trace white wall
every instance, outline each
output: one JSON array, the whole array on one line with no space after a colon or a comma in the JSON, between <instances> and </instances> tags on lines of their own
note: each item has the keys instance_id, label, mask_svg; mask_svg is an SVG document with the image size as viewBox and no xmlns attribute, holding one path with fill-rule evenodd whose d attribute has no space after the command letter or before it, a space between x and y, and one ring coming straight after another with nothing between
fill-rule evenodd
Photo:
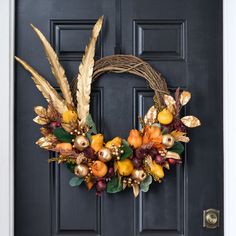
<instances>
[{"instance_id":1,"label":"white wall","mask_svg":"<svg viewBox=\"0 0 236 236\"><path fill-rule=\"evenodd\" d=\"M13 117L13 52L14 26L13 24L14 0L2 0L0 4L0 125L0 148L1 152L0 157L0 229L0 235L7 236L13 236L13 135L12 131ZM236 91L236 13L236 0L224 0L224 151L224 162L225 208L225 236L235 236L236 206L236 137L236 98L234 95Z\"/></svg>"}]
</instances>

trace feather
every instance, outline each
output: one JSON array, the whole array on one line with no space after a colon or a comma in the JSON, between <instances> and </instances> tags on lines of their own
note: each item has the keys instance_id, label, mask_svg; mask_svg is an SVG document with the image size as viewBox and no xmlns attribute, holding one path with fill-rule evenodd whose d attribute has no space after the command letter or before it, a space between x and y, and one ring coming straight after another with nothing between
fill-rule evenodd
<instances>
[{"instance_id":1,"label":"feather","mask_svg":"<svg viewBox=\"0 0 236 236\"><path fill-rule=\"evenodd\" d=\"M64 100L60 97L55 89L51 86L47 80L46 80L35 70L23 60L17 57L14 58L28 71L32 74L32 77L31 77L35 83L38 89L43 95L49 104L50 101L52 101L53 105L57 111L61 114L68 110L68 109Z\"/></svg>"},{"instance_id":2,"label":"feather","mask_svg":"<svg viewBox=\"0 0 236 236\"><path fill-rule=\"evenodd\" d=\"M69 84L67 78L65 74L65 70L64 69L60 63L58 59L58 57L54 50L43 34L35 26L31 24L31 26L39 38L44 47L45 53L47 56L49 63L50 63L52 72L57 81L62 92L64 98L67 103L68 104L72 106L73 106L73 101Z\"/></svg>"},{"instance_id":3,"label":"feather","mask_svg":"<svg viewBox=\"0 0 236 236\"><path fill-rule=\"evenodd\" d=\"M86 122L86 119L89 113L90 99L91 87L93 71L94 63L95 48L97 39L102 26L103 20L103 16L98 19L98 20L94 26L90 40L89 44L86 46L85 53L83 56L82 61L79 67L79 73L77 79L77 94L76 92L77 100L77 113L80 121L79 125L84 126Z\"/></svg>"}]
</instances>

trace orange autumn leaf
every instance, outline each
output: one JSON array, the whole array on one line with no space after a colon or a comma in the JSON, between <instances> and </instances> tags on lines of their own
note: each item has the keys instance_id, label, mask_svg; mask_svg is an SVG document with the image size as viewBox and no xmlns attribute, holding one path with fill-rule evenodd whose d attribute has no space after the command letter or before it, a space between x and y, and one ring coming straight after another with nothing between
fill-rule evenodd
<instances>
[{"instance_id":1,"label":"orange autumn leaf","mask_svg":"<svg viewBox=\"0 0 236 236\"><path fill-rule=\"evenodd\" d=\"M161 130L158 126L145 126L144 131L143 140L143 144L150 143L148 142L153 142L154 144L153 146L157 148L161 148L163 147L162 143L162 139Z\"/></svg>"}]
</instances>

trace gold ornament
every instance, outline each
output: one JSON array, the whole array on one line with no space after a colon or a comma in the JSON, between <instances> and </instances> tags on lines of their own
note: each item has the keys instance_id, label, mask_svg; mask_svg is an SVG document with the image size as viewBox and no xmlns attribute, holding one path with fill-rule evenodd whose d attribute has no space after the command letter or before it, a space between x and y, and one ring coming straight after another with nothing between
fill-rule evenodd
<instances>
[{"instance_id":1,"label":"gold ornament","mask_svg":"<svg viewBox=\"0 0 236 236\"><path fill-rule=\"evenodd\" d=\"M83 178L81 177L85 177L89 172L88 166L84 164L78 164L80 165L76 165L74 169L75 176L76 174L77 176Z\"/></svg>"},{"instance_id":2,"label":"gold ornament","mask_svg":"<svg viewBox=\"0 0 236 236\"><path fill-rule=\"evenodd\" d=\"M80 136L76 136L74 143L74 147L80 151L82 151L89 146L89 140L85 137L82 135L78 135Z\"/></svg>"},{"instance_id":3,"label":"gold ornament","mask_svg":"<svg viewBox=\"0 0 236 236\"><path fill-rule=\"evenodd\" d=\"M134 169L132 172L132 178L134 179L142 182L147 176L146 172L145 171L141 169L142 170Z\"/></svg>"},{"instance_id":4,"label":"gold ornament","mask_svg":"<svg viewBox=\"0 0 236 236\"><path fill-rule=\"evenodd\" d=\"M107 162L111 160L112 157L110 149L109 149L105 147L101 148L98 152L98 159L103 162Z\"/></svg>"},{"instance_id":5,"label":"gold ornament","mask_svg":"<svg viewBox=\"0 0 236 236\"><path fill-rule=\"evenodd\" d=\"M165 146L167 149L173 147L175 140L173 136L169 134L166 134L161 137L163 137L162 142Z\"/></svg>"}]
</instances>

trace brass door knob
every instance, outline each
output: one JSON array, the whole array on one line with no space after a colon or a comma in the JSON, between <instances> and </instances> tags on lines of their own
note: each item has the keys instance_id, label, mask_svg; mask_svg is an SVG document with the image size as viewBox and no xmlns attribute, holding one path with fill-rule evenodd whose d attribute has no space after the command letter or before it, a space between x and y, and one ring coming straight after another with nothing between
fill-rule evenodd
<instances>
[{"instance_id":1,"label":"brass door knob","mask_svg":"<svg viewBox=\"0 0 236 236\"><path fill-rule=\"evenodd\" d=\"M208 229L213 229L219 227L219 219L220 211L215 209L208 209L203 211L203 227L210 228Z\"/></svg>"}]
</instances>

